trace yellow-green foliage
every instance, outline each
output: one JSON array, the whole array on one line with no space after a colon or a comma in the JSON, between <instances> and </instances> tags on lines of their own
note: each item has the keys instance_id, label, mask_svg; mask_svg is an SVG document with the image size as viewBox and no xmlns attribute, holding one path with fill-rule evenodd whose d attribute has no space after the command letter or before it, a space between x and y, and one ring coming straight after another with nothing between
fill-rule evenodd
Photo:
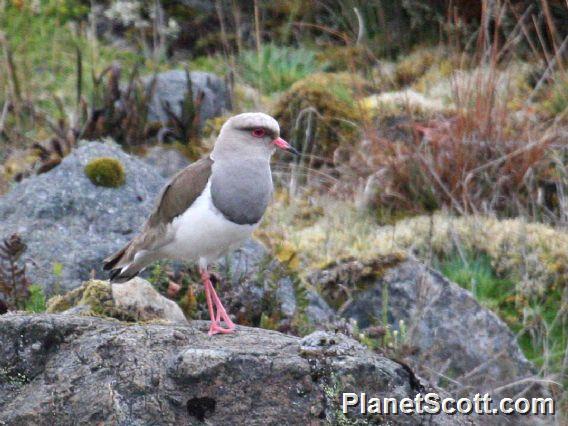
<instances>
[{"instance_id":1,"label":"yellow-green foliage","mask_svg":"<svg viewBox=\"0 0 568 426\"><path fill-rule=\"evenodd\" d=\"M437 48L420 48L403 57L398 61L395 72L395 79L398 84L402 86L407 85L412 83L426 73L433 64L441 62L444 57L444 54L442 50Z\"/></svg>"},{"instance_id":2,"label":"yellow-green foliage","mask_svg":"<svg viewBox=\"0 0 568 426\"><path fill-rule=\"evenodd\" d=\"M58 295L49 299L47 303L47 312L52 313L62 312L76 306L84 306L89 307L81 314L86 315L93 315L114 318L125 321L134 321L138 320L137 313L125 308L116 306L112 294L112 286L108 281L96 280L91 280L85 282L79 287L63 295Z\"/></svg>"},{"instance_id":3,"label":"yellow-green foliage","mask_svg":"<svg viewBox=\"0 0 568 426\"><path fill-rule=\"evenodd\" d=\"M277 119L286 136L292 139L295 138L295 131L298 117L302 112L311 109L315 110L315 117L314 124L318 154L322 156L330 156L341 143L352 142L355 137L358 125L361 121L361 112L353 99L359 90L365 90L365 82L358 76L346 73L317 73L295 83L280 99L274 108L273 114ZM302 132L297 128L298 133Z\"/></svg>"},{"instance_id":4,"label":"yellow-green foliage","mask_svg":"<svg viewBox=\"0 0 568 426\"><path fill-rule=\"evenodd\" d=\"M563 74L559 73L553 83L546 87L545 93L542 97L542 99L539 103L539 108L546 117L559 119L561 123L568 123L568 73Z\"/></svg>"},{"instance_id":5,"label":"yellow-green foliage","mask_svg":"<svg viewBox=\"0 0 568 426\"><path fill-rule=\"evenodd\" d=\"M107 157L101 157L91 160L85 167L84 172L94 185L116 188L124 184L125 180L125 173L124 168L118 159Z\"/></svg>"},{"instance_id":6,"label":"yellow-green foliage","mask_svg":"<svg viewBox=\"0 0 568 426\"><path fill-rule=\"evenodd\" d=\"M202 134L204 138L216 138L220 132L223 125L232 115L222 115L222 116L211 118L206 121L203 130Z\"/></svg>"},{"instance_id":7,"label":"yellow-green foliage","mask_svg":"<svg viewBox=\"0 0 568 426\"><path fill-rule=\"evenodd\" d=\"M32 171L34 164L39 160L39 156L35 151L30 149L31 150L16 150L8 156L4 162L3 166L0 170L0 178L8 182L13 180L18 176L24 175Z\"/></svg>"},{"instance_id":8,"label":"yellow-green foliage","mask_svg":"<svg viewBox=\"0 0 568 426\"><path fill-rule=\"evenodd\" d=\"M75 306L82 305L89 305L91 313L99 315L108 315L113 308L112 295L112 290L108 281L92 280L83 283L81 286L63 295L57 295L49 299L47 303L47 312L52 313L62 312Z\"/></svg>"},{"instance_id":9,"label":"yellow-green foliage","mask_svg":"<svg viewBox=\"0 0 568 426\"><path fill-rule=\"evenodd\" d=\"M114 306L112 295L112 289L110 284L108 281L92 280L83 285L84 289L82 296L78 303L80 305L88 305L93 313L99 315L106 315L111 316Z\"/></svg>"},{"instance_id":10,"label":"yellow-green foliage","mask_svg":"<svg viewBox=\"0 0 568 426\"><path fill-rule=\"evenodd\" d=\"M261 231L265 241L269 241L271 236L286 235L287 245L299 256L300 272L323 266L338 259L353 257L363 260L371 260L379 256L410 250L420 257L428 258L431 253L439 257L449 256L458 249L464 252L485 253L490 259L495 272L500 276L507 277L518 283L517 288L525 294L541 294L552 286L560 287L568 283L568 232L537 223L527 223L521 219L500 220L482 216L453 217L443 214L408 218L388 226L380 226L368 215L357 211L351 204L325 199L324 208L327 213L315 222L302 223L294 207L283 204L270 209Z\"/></svg>"},{"instance_id":11,"label":"yellow-green foliage","mask_svg":"<svg viewBox=\"0 0 568 426\"><path fill-rule=\"evenodd\" d=\"M322 50L316 55L316 59L320 62L322 66L325 66L326 70L335 72L340 71L346 71L361 70L373 64L373 60L370 56L369 52L364 48L358 45L352 45L350 46L332 46Z\"/></svg>"}]
</instances>

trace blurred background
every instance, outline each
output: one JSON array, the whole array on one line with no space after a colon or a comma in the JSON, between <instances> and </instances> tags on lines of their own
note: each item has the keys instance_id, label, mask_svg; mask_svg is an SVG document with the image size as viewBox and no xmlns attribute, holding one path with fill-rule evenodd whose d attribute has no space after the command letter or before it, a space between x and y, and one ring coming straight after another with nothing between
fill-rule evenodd
<instances>
[{"instance_id":1,"label":"blurred background","mask_svg":"<svg viewBox=\"0 0 568 426\"><path fill-rule=\"evenodd\" d=\"M298 306L307 287L317 292L331 307L343 313L361 288L357 282L344 282L315 280L313 273L356 261L375 272L403 256L412 256L465 289L486 309L497 315L513 334L524 355L535 365L535 379L548 382L562 401L568 363L568 3L564 0L372 0L252 1L150 0L146 1L0 0L0 194L21 191L20 183L54 171L85 140L113 140L126 152L156 166L164 177L208 153L225 118L242 111L265 111L278 119L284 137L303 154L296 160L279 154L273 167L276 184L275 200L256 236L294 277ZM28 279L19 283L13 267L35 260L8 235L2 235L4 309L45 310L45 298L62 291ZM406 326L388 311L389 298L382 294L384 316L376 315L363 326L343 315L343 326L371 347L403 357L413 351ZM189 317L200 317L194 302L203 296L191 274L161 262L150 273L151 282L182 305ZM240 322L303 335L312 327L301 315L289 320L271 307L268 295L260 312L241 314ZM459 376L448 370L437 375L438 384L462 391ZM65 266L55 261L49 271L57 278ZM109 186L120 186L111 176Z\"/></svg>"}]
</instances>

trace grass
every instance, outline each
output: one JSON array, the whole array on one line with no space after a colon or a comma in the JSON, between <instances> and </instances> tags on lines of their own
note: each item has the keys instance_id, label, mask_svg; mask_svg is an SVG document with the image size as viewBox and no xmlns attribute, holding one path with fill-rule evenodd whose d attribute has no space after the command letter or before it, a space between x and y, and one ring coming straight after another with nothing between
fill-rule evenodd
<instances>
[{"instance_id":1,"label":"grass","mask_svg":"<svg viewBox=\"0 0 568 426\"><path fill-rule=\"evenodd\" d=\"M278 46L271 44L263 45L260 51L249 50L242 53L239 57L240 70L243 79L249 84L260 89L263 92L269 94L286 90L294 83L320 70L324 67L317 61L315 52L304 48L295 48Z\"/></svg>"},{"instance_id":2,"label":"grass","mask_svg":"<svg viewBox=\"0 0 568 426\"><path fill-rule=\"evenodd\" d=\"M504 320L518 337L518 343L526 356L547 374L563 373L562 366L568 342L568 330L564 323L562 292L556 288L552 288L544 295L525 297L520 293L512 279L499 277L495 272L491 264L491 259L485 254L476 255L468 253L465 258L456 253L443 260L436 262L438 268L446 277L466 289L471 291L479 302L496 313Z\"/></svg>"},{"instance_id":3,"label":"grass","mask_svg":"<svg viewBox=\"0 0 568 426\"><path fill-rule=\"evenodd\" d=\"M71 1L67 7L52 7L38 13L27 7L19 8L10 4L0 9L0 24L5 40L0 47L2 51L10 50L14 59L12 70L5 61L0 61L0 103L7 100L18 103L32 105L34 110L56 121L77 108L77 91L78 83L77 62L78 54L82 55L82 95L87 98L93 89L92 73L97 75L112 62L118 61L129 70L142 61L142 57L136 53L104 46L88 36L85 28L78 25L73 27L68 21L70 12L74 14ZM18 127L17 131L32 140L40 140L49 136L49 130L43 125L30 119L24 128ZM155 65L145 62L146 68L151 69ZM19 87L16 94L13 86ZM17 125L22 123L11 123Z\"/></svg>"},{"instance_id":4,"label":"grass","mask_svg":"<svg viewBox=\"0 0 568 426\"><path fill-rule=\"evenodd\" d=\"M515 288L514 282L509 279L502 279L496 276L491 264L491 259L485 254L474 255L470 254L463 258L457 253L440 262L437 268L449 279L464 288L472 292L475 297L486 306L491 309L497 308L514 294Z\"/></svg>"}]
</instances>

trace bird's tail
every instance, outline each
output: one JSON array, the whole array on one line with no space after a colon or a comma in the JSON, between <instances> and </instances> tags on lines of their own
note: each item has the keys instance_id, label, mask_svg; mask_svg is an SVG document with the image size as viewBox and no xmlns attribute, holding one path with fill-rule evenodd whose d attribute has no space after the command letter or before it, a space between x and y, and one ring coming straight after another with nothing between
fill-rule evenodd
<instances>
[{"instance_id":1,"label":"bird's tail","mask_svg":"<svg viewBox=\"0 0 568 426\"><path fill-rule=\"evenodd\" d=\"M118 251L105 259L103 269L109 271L110 283L120 283L125 282L135 277L143 268L143 266L137 265L134 261L134 257L135 253L131 249L132 242L129 242L128 244Z\"/></svg>"}]
</instances>

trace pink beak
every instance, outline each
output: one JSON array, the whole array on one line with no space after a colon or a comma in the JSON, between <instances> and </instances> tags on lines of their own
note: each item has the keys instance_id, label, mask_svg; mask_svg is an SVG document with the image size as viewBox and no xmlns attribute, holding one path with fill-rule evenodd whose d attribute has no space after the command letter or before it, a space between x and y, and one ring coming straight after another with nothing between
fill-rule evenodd
<instances>
[{"instance_id":1,"label":"pink beak","mask_svg":"<svg viewBox=\"0 0 568 426\"><path fill-rule=\"evenodd\" d=\"M300 153L286 141L283 139L279 137L273 141L274 145L279 148L283 150L291 153L295 155L300 155Z\"/></svg>"}]
</instances>

